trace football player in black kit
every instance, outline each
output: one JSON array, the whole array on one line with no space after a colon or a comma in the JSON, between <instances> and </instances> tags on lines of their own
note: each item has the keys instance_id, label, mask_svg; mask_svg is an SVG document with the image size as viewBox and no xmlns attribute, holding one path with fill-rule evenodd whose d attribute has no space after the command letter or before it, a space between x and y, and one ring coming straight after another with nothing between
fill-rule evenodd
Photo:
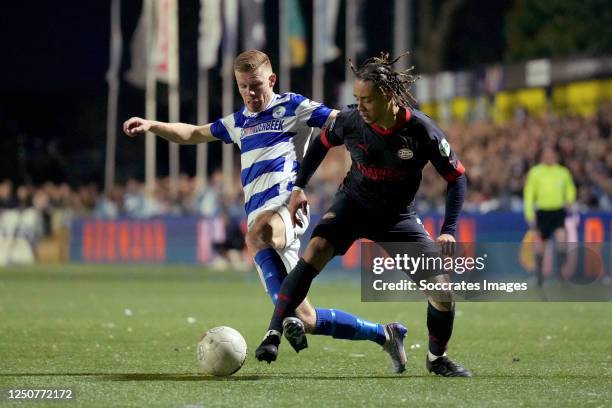
<instances>
[{"instance_id":1,"label":"football player in black kit","mask_svg":"<svg viewBox=\"0 0 612 408\"><path fill-rule=\"evenodd\" d=\"M301 165L288 207L293 216L299 208L306 209L306 196L302 190L325 156L329 148L344 144L351 156L352 164L330 207L314 230L303 256L282 284L269 328L263 341L256 351L256 359L270 363L276 359L281 337L283 321L306 296L312 281L334 256L344 254L356 239L365 238L381 243L392 242L415 242L440 248L442 255L450 254L454 247L456 225L467 189L465 170L448 143L442 130L426 115L411 107L415 101L408 89L417 78L408 70L396 72L391 67L400 57L392 61L384 52L380 57L370 59L357 69L352 67L355 75L354 92L357 103L342 110L332 125L313 141ZM446 348L452 333L455 310L452 291L438 291L428 294L427 324L429 333L429 349L425 365L429 372L443 376L471 377L470 371L446 356ZM435 244L421 223L414 209L414 198L421 182L422 170L429 161L448 184L444 222ZM443 270L426 275L429 282L449 282L449 277Z\"/></svg>"}]
</instances>

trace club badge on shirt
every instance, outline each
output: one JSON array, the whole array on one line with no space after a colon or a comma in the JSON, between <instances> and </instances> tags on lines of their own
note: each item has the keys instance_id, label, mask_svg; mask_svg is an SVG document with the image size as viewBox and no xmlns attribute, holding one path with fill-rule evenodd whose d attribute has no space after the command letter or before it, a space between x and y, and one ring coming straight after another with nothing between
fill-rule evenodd
<instances>
[{"instance_id":1,"label":"club badge on shirt","mask_svg":"<svg viewBox=\"0 0 612 408\"><path fill-rule=\"evenodd\" d=\"M403 148L399 150L398 150L397 154L400 159L403 160L407 160L411 159L414 155L413 151L407 148Z\"/></svg>"},{"instance_id":2,"label":"club badge on shirt","mask_svg":"<svg viewBox=\"0 0 612 408\"><path fill-rule=\"evenodd\" d=\"M272 113L272 116L277 119L280 118L284 116L286 111L285 107L281 106L279 106L275 108Z\"/></svg>"}]
</instances>

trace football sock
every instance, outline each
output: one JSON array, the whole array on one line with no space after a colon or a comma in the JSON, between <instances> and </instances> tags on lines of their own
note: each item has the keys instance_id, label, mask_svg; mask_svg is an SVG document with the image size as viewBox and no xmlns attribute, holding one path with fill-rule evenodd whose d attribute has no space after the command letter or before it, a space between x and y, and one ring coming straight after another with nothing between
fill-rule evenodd
<instances>
[{"instance_id":1,"label":"football sock","mask_svg":"<svg viewBox=\"0 0 612 408\"><path fill-rule=\"evenodd\" d=\"M281 285L287 274L285 266L276 250L272 248L268 248L259 251L255 256L254 260L260 269L262 273L267 291L273 302L276 303L277 298Z\"/></svg>"},{"instance_id":2,"label":"football sock","mask_svg":"<svg viewBox=\"0 0 612 408\"><path fill-rule=\"evenodd\" d=\"M432 362L439 358L440 356L435 355L428 351L428 352L427 356L430 362ZM446 354L445 352L442 356L447 355Z\"/></svg>"},{"instance_id":3,"label":"football sock","mask_svg":"<svg viewBox=\"0 0 612 408\"><path fill-rule=\"evenodd\" d=\"M292 315L295 309L305 298L312 282L319 272L316 269L301 258L297 264L284 280L279 291L275 305L275 309L270 323L269 330L276 330L282 333L282 322L285 317Z\"/></svg>"},{"instance_id":4,"label":"football sock","mask_svg":"<svg viewBox=\"0 0 612 408\"><path fill-rule=\"evenodd\" d=\"M370 340L375 342L382 346L387 341L383 324L378 324L363 320L351 314L340 310L316 308L316 325L313 334L318 335L327 335L337 339L358 340Z\"/></svg>"},{"instance_id":5,"label":"football sock","mask_svg":"<svg viewBox=\"0 0 612 408\"><path fill-rule=\"evenodd\" d=\"M370 340L382 345L386 342L386 337L383 325L374 323L360 319L346 312L339 310L316 308L317 318L315 330L313 334L328 335L338 339L361 340ZM269 248L258 252L255 257L255 261L262 272L267 290L273 302L276 303L279 291L283 282L287 275L284 264L275 249Z\"/></svg>"},{"instance_id":6,"label":"football sock","mask_svg":"<svg viewBox=\"0 0 612 408\"><path fill-rule=\"evenodd\" d=\"M556 256L555 269L556 276L561 279L563 278L562 274L563 268L566 262L567 258L567 253L565 245L555 243L555 252Z\"/></svg>"},{"instance_id":7,"label":"football sock","mask_svg":"<svg viewBox=\"0 0 612 408\"><path fill-rule=\"evenodd\" d=\"M428 302L427 319L427 325L429 333L429 351L436 356L441 356L446 352L447 344L452 334L455 311L454 304L451 311L440 311L436 309Z\"/></svg>"},{"instance_id":8,"label":"football sock","mask_svg":"<svg viewBox=\"0 0 612 408\"><path fill-rule=\"evenodd\" d=\"M537 283L538 287L542 287L543 283L543 255L541 254L536 254L535 259L535 270L537 281Z\"/></svg>"}]
</instances>

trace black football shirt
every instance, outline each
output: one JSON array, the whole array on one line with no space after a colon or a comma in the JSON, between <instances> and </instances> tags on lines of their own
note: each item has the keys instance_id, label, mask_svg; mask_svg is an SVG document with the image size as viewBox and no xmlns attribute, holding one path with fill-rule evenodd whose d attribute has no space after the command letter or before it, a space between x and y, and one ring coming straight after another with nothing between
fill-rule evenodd
<instances>
[{"instance_id":1,"label":"black football shirt","mask_svg":"<svg viewBox=\"0 0 612 408\"><path fill-rule=\"evenodd\" d=\"M321 134L321 140L328 148L344 144L349 152L352 160L352 165L339 190L344 192L372 211L387 215L413 210L413 201L421 181L423 168L430 161L439 174L450 183L464 173L464 168L447 141L444 132L426 115L417 109L401 110L399 119L392 128L383 129L373 124L366 124L359 114L356 106L352 105L342 110L332 124Z\"/></svg>"}]
</instances>

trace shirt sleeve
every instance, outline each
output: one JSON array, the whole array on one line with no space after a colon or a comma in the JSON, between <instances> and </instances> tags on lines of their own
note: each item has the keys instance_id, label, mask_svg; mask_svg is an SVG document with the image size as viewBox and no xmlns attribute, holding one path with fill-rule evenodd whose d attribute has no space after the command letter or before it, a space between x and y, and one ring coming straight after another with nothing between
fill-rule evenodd
<instances>
[{"instance_id":1,"label":"shirt sleeve","mask_svg":"<svg viewBox=\"0 0 612 408\"><path fill-rule=\"evenodd\" d=\"M226 144L237 143L234 139L234 131L236 128L236 116L239 115L239 112L235 113L219 119L212 123L211 128L211 132L213 136L221 140Z\"/></svg>"},{"instance_id":2,"label":"shirt sleeve","mask_svg":"<svg viewBox=\"0 0 612 408\"><path fill-rule=\"evenodd\" d=\"M344 144L344 136L346 129L345 130L346 125L350 122L349 115L350 117L350 110L346 108L339 112L334 120L327 127L323 129L321 136L321 141L328 149L335 146L339 146Z\"/></svg>"},{"instance_id":3,"label":"shirt sleeve","mask_svg":"<svg viewBox=\"0 0 612 408\"><path fill-rule=\"evenodd\" d=\"M573 205L576 200L576 188L571 175L570 171L566 168L565 170L566 176L565 202L565 203L571 205L572 203Z\"/></svg>"},{"instance_id":4,"label":"shirt sleeve","mask_svg":"<svg viewBox=\"0 0 612 408\"><path fill-rule=\"evenodd\" d=\"M535 177L535 168L533 168L528 171L525 184L523 191L524 215L526 221L531 222L535 217L534 207L536 182Z\"/></svg>"},{"instance_id":5,"label":"shirt sleeve","mask_svg":"<svg viewBox=\"0 0 612 408\"><path fill-rule=\"evenodd\" d=\"M308 127L324 128L323 127L332 111L333 110L319 102L318 103L298 94L293 95L293 100L297 105L295 113L301 123L305 122Z\"/></svg>"},{"instance_id":6,"label":"shirt sleeve","mask_svg":"<svg viewBox=\"0 0 612 408\"><path fill-rule=\"evenodd\" d=\"M452 149L444 134L438 127L428 129L431 138L430 143L430 155L429 160L437 171L447 182L451 182L455 180L465 173L465 170L457 155Z\"/></svg>"},{"instance_id":7,"label":"shirt sleeve","mask_svg":"<svg viewBox=\"0 0 612 408\"><path fill-rule=\"evenodd\" d=\"M450 234L454 236L456 231L457 223L467 192L467 178L463 175L448 183L444 221L441 230L441 234Z\"/></svg>"},{"instance_id":8,"label":"shirt sleeve","mask_svg":"<svg viewBox=\"0 0 612 408\"><path fill-rule=\"evenodd\" d=\"M295 186L302 188L304 188L323 160L328 152L328 148L323 144L320 137L316 137L311 144L300 166L296 177Z\"/></svg>"}]
</instances>

